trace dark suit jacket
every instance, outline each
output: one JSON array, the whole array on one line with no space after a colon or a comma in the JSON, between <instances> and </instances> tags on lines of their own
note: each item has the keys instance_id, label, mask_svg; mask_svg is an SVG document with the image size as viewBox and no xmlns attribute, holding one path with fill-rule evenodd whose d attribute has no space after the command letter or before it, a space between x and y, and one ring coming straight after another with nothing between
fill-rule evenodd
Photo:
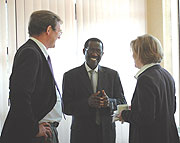
<instances>
[{"instance_id":1,"label":"dark suit jacket","mask_svg":"<svg viewBox=\"0 0 180 143\"><path fill-rule=\"evenodd\" d=\"M124 120L130 123L130 129L129 142L132 143L179 143L179 139L175 122L174 115L176 109L175 92L175 84L173 79L171 75L164 69L160 65L156 65L151 67L146 70L139 76L137 80L137 84L135 90L131 103L131 111L123 111L122 116Z\"/></svg>"},{"instance_id":2,"label":"dark suit jacket","mask_svg":"<svg viewBox=\"0 0 180 143\"><path fill-rule=\"evenodd\" d=\"M54 106L56 102L55 84L49 67L46 59L42 52L36 43L29 39L26 43L19 48L15 56L13 66L12 73L10 77L10 100L11 104L10 109L5 122L2 132L0 140L1 143L31 143L32 138L38 133L39 129L38 123Z\"/></svg>"},{"instance_id":3,"label":"dark suit jacket","mask_svg":"<svg viewBox=\"0 0 180 143\"><path fill-rule=\"evenodd\" d=\"M88 104L88 100L89 96L93 93L93 91L89 77L84 64L79 67L73 69L65 73L63 79L63 92L64 112L68 115L72 115L71 138L71 143L96 143L97 137L97 126L95 122L95 118L96 110L95 108L91 108ZM103 143L115 143L115 125L112 121L111 114L112 116L112 110L116 110L116 104L127 103L123 94L123 90L118 73L111 69L104 67L99 66L98 79L98 90L105 90L106 94L109 96L110 100L111 110L109 107L104 109L100 109L102 127Z\"/></svg>"}]
</instances>

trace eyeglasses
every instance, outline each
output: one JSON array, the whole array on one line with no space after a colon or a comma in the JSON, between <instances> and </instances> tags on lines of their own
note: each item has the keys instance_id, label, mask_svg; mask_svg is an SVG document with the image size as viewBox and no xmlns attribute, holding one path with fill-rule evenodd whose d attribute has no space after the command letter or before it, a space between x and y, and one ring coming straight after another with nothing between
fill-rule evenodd
<instances>
[{"instance_id":1,"label":"eyeglasses","mask_svg":"<svg viewBox=\"0 0 180 143\"><path fill-rule=\"evenodd\" d=\"M57 35L60 36L61 36L63 32L62 31L62 30L55 29L54 31L59 34Z\"/></svg>"},{"instance_id":2,"label":"eyeglasses","mask_svg":"<svg viewBox=\"0 0 180 143\"><path fill-rule=\"evenodd\" d=\"M102 53L101 49L92 48L88 48L87 46L86 51L89 53L94 53L94 52L100 55L101 53L102 55Z\"/></svg>"},{"instance_id":3,"label":"eyeglasses","mask_svg":"<svg viewBox=\"0 0 180 143\"><path fill-rule=\"evenodd\" d=\"M60 32L59 30L58 35L61 36L63 32L61 30Z\"/></svg>"}]
</instances>

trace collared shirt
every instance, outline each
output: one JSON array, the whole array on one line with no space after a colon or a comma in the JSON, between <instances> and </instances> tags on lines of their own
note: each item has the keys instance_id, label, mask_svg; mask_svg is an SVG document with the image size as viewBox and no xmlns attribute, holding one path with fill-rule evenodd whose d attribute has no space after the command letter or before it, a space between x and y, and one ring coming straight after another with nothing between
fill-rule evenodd
<instances>
[{"instance_id":1,"label":"collared shirt","mask_svg":"<svg viewBox=\"0 0 180 143\"><path fill-rule=\"evenodd\" d=\"M62 118L62 112L61 99L56 87L55 86L56 91L57 99L56 103L53 109L40 121L39 122L39 123L46 122L52 122L52 123L56 121L56 122L60 122ZM48 53L46 47L38 40L32 37L29 38L34 41L39 47L43 53L46 59L47 59L48 55Z\"/></svg>"},{"instance_id":2,"label":"collared shirt","mask_svg":"<svg viewBox=\"0 0 180 143\"><path fill-rule=\"evenodd\" d=\"M95 75L94 76L96 77L92 78L96 81L94 81L95 85L96 89L97 89L98 75L98 66L94 69ZM88 73L88 75L91 81L91 73L90 73L92 70L87 64L85 61L85 67Z\"/></svg>"},{"instance_id":3,"label":"collared shirt","mask_svg":"<svg viewBox=\"0 0 180 143\"><path fill-rule=\"evenodd\" d=\"M152 64L147 64L142 67L141 68L134 77L137 79L138 79L139 75L149 68L155 65L158 65L158 63L150 63Z\"/></svg>"}]
</instances>

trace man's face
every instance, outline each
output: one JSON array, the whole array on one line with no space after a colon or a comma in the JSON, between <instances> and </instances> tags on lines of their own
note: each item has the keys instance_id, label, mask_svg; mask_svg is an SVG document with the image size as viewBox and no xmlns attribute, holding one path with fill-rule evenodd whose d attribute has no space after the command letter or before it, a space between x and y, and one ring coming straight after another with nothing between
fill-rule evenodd
<instances>
[{"instance_id":1,"label":"man's face","mask_svg":"<svg viewBox=\"0 0 180 143\"><path fill-rule=\"evenodd\" d=\"M52 30L49 36L49 48L54 48L55 47L55 43L58 38L59 40L62 33L61 29L60 28L60 23L58 22L55 28L55 30L52 29Z\"/></svg>"},{"instance_id":2,"label":"man's face","mask_svg":"<svg viewBox=\"0 0 180 143\"><path fill-rule=\"evenodd\" d=\"M83 50L85 57L86 62L91 69L95 69L99 63L103 54L102 44L100 42L94 41L89 41L88 46L85 50L84 48Z\"/></svg>"}]
</instances>

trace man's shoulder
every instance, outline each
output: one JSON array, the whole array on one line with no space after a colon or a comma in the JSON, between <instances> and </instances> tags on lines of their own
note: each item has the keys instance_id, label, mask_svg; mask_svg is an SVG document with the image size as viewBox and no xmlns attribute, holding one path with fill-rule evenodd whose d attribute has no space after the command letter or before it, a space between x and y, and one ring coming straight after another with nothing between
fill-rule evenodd
<instances>
[{"instance_id":1,"label":"man's shoulder","mask_svg":"<svg viewBox=\"0 0 180 143\"><path fill-rule=\"evenodd\" d=\"M40 48L38 48L38 46L35 42L30 39L27 41L21 46L20 47L17 51L17 53L22 52L29 52L30 51L34 53L42 53L40 52Z\"/></svg>"},{"instance_id":2,"label":"man's shoulder","mask_svg":"<svg viewBox=\"0 0 180 143\"><path fill-rule=\"evenodd\" d=\"M64 73L67 74L71 74L76 73L84 69L85 68L84 65L82 65L71 69Z\"/></svg>"},{"instance_id":3,"label":"man's shoulder","mask_svg":"<svg viewBox=\"0 0 180 143\"><path fill-rule=\"evenodd\" d=\"M111 68L103 66L99 66L99 70L107 72L117 73L117 71Z\"/></svg>"},{"instance_id":4,"label":"man's shoulder","mask_svg":"<svg viewBox=\"0 0 180 143\"><path fill-rule=\"evenodd\" d=\"M30 49L34 50L34 47L37 47L36 43L30 39L29 40L24 43L24 44L20 46L18 50L20 51L21 50L26 49Z\"/></svg>"},{"instance_id":5,"label":"man's shoulder","mask_svg":"<svg viewBox=\"0 0 180 143\"><path fill-rule=\"evenodd\" d=\"M45 60L45 58L42 52L38 46L31 40L29 40L23 44L16 52L15 55L14 60L17 59L15 60L20 59L28 59L28 58L32 60L32 59L37 60L37 59L41 60L40 59L42 60L40 61Z\"/></svg>"}]
</instances>

